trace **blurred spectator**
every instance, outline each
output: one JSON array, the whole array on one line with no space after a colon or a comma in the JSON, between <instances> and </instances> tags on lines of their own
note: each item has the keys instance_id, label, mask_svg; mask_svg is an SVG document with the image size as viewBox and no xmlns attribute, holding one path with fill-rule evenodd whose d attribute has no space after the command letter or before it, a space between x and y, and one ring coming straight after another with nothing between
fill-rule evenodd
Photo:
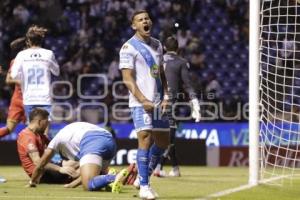
<instances>
[{"instance_id":1,"label":"blurred spectator","mask_svg":"<svg viewBox=\"0 0 300 200\"><path fill-rule=\"evenodd\" d=\"M215 98L215 99L219 99L221 95L222 91L221 85L220 85L219 81L218 81L215 73L213 72L212 72L208 74L207 82L205 88L206 95L207 94L213 94Z\"/></svg>"},{"instance_id":2,"label":"blurred spectator","mask_svg":"<svg viewBox=\"0 0 300 200\"><path fill-rule=\"evenodd\" d=\"M21 21L24 26L28 21L29 16L29 12L22 4L18 4L13 10L13 14L15 18L17 21Z\"/></svg>"},{"instance_id":3,"label":"blurred spectator","mask_svg":"<svg viewBox=\"0 0 300 200\"><path fill-rule=\"evenodd\" d=\"M186 47L188 42L191 38L191 35L190 31L182 30L178 30L177 35L178 44L179 48L184 48Z\"/></svg>"},{"instance_id":4,"label":"blurred spectator","mask_svg":"<svg viewBox=\"0 0 300 200\"><path fill-rule=\"evenodd\" d=\"M199 70L203 68L204 68L204 61L205 57L203 53L198 49L197 49L192 53L191 60L191 69L194 70Z\"/></svg>"},{"instance_id":5,"label":"blurred spectator","mask_svg":"<svg viewBox=\"0 0 300 200\"><path fill-rule=\"evenodd\" d=\"M117 56L116 56L112 62L110 64L108 68L108 78L110 82L112 82L116 80L120 80L121 79L121 75L119 69L119 64L118 60L119 60Z\"/></svg>"}]
</instances>

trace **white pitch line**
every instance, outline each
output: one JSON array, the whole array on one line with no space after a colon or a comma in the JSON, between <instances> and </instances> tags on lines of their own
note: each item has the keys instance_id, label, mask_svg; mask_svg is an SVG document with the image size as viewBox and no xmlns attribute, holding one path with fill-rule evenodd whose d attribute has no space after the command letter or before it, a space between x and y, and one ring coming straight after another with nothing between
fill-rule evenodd
<instances>
[{"instance_id":1,"label":"white pitch line","mask_svg":"<svg viewBox=\"0 0 300 200\"><path fill-rule=\"evenodd\" d=\"M248 185L243 185L238 187L225 190L215 193L209 195L203 198L194 199L197 200L208 200L212 198L220 197L226 195L237 192L244 190L249 189L255 186L256 185L252 185L246 184Z\"/></svg>"},{"instance_id":2,"label":"white pitch line","mask_svg":"<svg viewBox=\"0 0 300 200\"><path fill-rule=\"evenodd\" d=\"M232 188L218 192L214 193L202 198L198 198L194 200L208 200L212 198L215 198L227 195L233 193L238 192L240 191L249 189L258 185L249 184L245 184L247 185L242 185L238 187L234 188ZM264 184L280 179L289 177L287 176L278 176L280 177L275 177L261 181L260 180L259 184Z\"/></svg>"},{"instance_id":3,"label":"white pitch line","mask_svg":"<svg viewBox=\"0 0 300 200\"><path fill-rule=\"evenodd\" d=\"M69 199L95 199L108 200L117 199L121 199L128 200L133 198L116 197L106 198L108 197L103 197L100 195L96 197L90 196L91 197L85 196L80 196L74 197L76 196L71 197L61 196L23 196L15 196L11 195L3 196L4 195L0 196L0 199L5 199L9 198L22 199L26 198L35 199L44 199L42 198L51 199Z\"/></svg>"}]
</instances>

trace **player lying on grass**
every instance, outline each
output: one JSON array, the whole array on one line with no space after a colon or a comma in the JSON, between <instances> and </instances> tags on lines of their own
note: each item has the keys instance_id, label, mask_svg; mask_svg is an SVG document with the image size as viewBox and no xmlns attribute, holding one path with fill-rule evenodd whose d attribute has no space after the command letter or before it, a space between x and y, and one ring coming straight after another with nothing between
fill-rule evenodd
<instances>
[{"instance_id":1,"label":"player lying on grass","mask_svg":"<svg viewBox=\"0 0 300 200\"><path fill-rule=\"evenodd\" d=\"M71 160L79 161L80 169L80 176L74 182L75 185L81 182L85 191L96 191L106 186L114 181L114 183L112 190L120 190L121 186L121 180L116 178L116 175L111 174L103 175L99 175L101 171L106 171L110 163L116 152L116 145L115 140L112 134L106 130L97 126L96 125L84 122L74 122L61 129L51 141L48 146L40 162L36 167L31 178L29 185L31 187L35 187L44 171L47 165L54 154L59 152L64 158ZM128 175L128 171L122 169L124 177Z\"/></svg>"},{"instance_id":2,"label":"player lying on grass","mask_svg":"<svg viewBox=\"0 0 300 200\"><path fill-rule=\"evenodd\" d=\"M44 134L45 129L48 125L48 119L49 113L45 110L40 108L36 108L30 113L29 118L29 122L28 126L21 131L18 137L17 142L17 147L20 160L23 168L30 178L32 176L35 166L39 163L42 156L49 142L47 138ZM43 174L40 179L40 182L45 183L67 183L73 180L71 178L76 178L80 175L76 172L76 168L78 168L78 163L71 161L63 161L60 165L49 163L45 166L45 170Z\"/></svg>"}]
</instances>

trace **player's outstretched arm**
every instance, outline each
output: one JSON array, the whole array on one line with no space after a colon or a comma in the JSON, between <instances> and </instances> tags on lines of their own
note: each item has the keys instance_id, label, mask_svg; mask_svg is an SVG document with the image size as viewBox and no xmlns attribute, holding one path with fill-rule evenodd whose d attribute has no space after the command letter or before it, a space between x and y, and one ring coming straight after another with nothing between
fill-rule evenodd
<instances>
[{"instance_id":1,"label":"player's outstretched arm","mask_svg":"<svg viewBox=\"0 0 300 200\"><path fill-rule=\"evenodd\" d=\"M38 164L36 166L32 175L31 179L29 183L29 187L36 187L36 185L38 182L40 178L43 173L44 169L46 165L50 160L54 154L54 151L51 149L47 148L44 153Z\"/></svg>"},{"instance_id":2,"label":"player's outstretched arm","mask_svg":"<svg viewBox=\"0 0 300 200\"><path fill-rule=\"evenodd\" d=\"M181 79L183 80L185 87L186 92L188 93L191 100L190 101L192 114L192 118L195 119L195 122L199 122L201 118L200 107L200 103L198 99L197 98L197 94L195 93L195 89L193 88L191 83L190 80L189 73L188 68L189 70L189 65L190 64L186 63L182 66L181 67Z\"/></svg>"}]
</instances>

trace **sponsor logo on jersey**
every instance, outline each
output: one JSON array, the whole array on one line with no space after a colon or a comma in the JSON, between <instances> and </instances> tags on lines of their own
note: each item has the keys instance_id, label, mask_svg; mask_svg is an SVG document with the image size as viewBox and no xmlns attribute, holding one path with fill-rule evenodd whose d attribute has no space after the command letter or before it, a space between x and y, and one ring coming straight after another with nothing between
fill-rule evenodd
<instances>
[{"instance_id":1,"label":"sponsor logo on jersey","mask_svg":"<svg viewBox=\"0 0 300 200\"><path fill-rule=\"evenodd\" d=\"M29 56L32 58L40 58L41 56L41 54L39 53L33 53Z\"/></svg>"}]
</instances>

